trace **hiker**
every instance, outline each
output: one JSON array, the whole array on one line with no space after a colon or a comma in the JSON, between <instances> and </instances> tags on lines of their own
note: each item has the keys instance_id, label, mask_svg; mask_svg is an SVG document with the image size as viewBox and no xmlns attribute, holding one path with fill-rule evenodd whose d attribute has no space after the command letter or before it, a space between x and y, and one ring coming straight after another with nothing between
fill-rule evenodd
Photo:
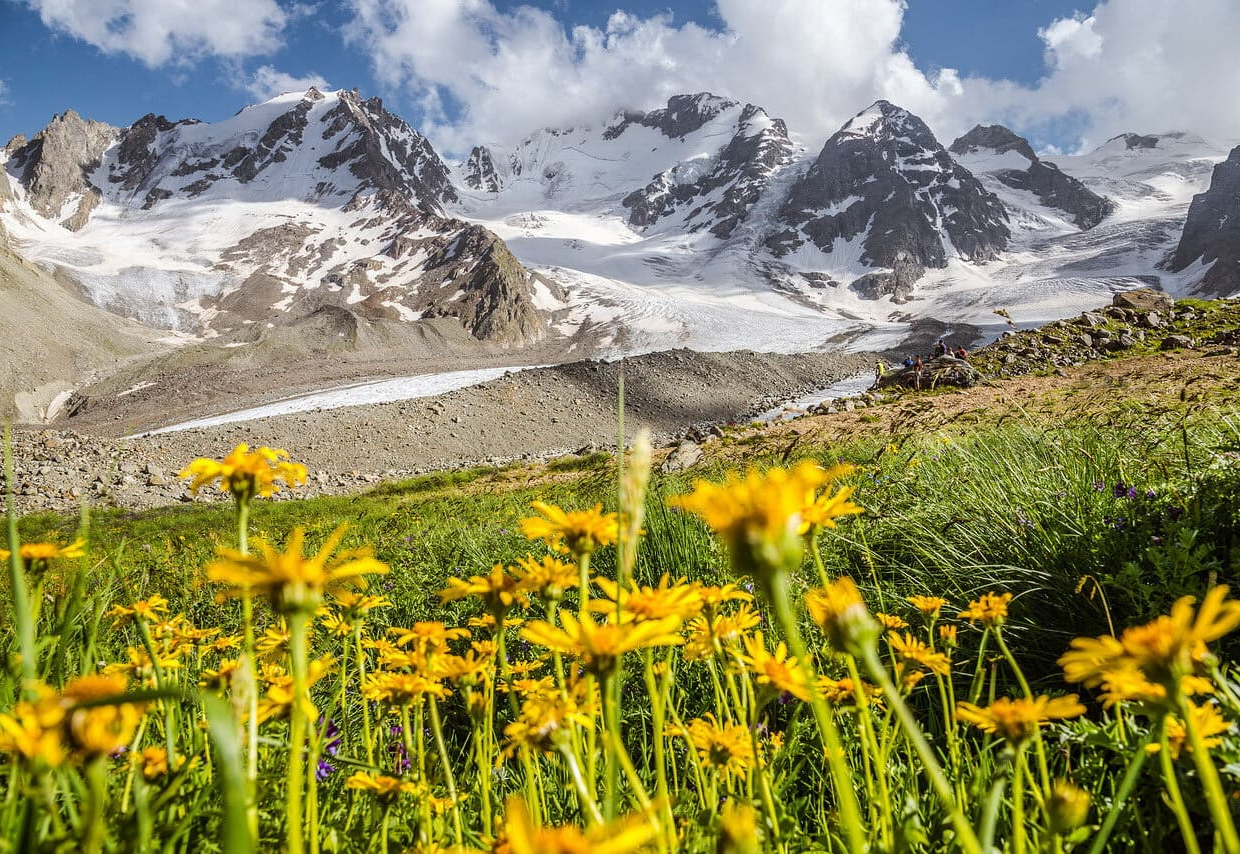
<instances>
[{"instance_id":1,"label":"hiker","mask_svg":"<svg viewBox=\"0 0 1240 854\"><path fill-rule=\"evenodd\" d=\"M909 369L914 368L914 360L912 356L906 356L906 357L902 364L904 368Z\"/></svg>"},{"instance_id":2,"label":"hiker","mask_svg":"<svg viewBox=\"0 0 1240 854\"><path fill-rule=\"evenodd\" d=\"M963 361L967 361L968 357L968 350L963 346L961 346L956 349L955 353L955 357Z\"/></svg>"},{"instance_id":3,"label":"hiker","mask_svg":"<svg viewBox=\"0 0 1240 854\"><path fill-rule=\"evenodd\" d=\"M913 370L915 389L920 391L923 365L920 355L918 355L915 360L913 366Z\"/></svg>"},{"instance_id":4,"label":"hiker","mask_svg":"<svg viewBox=\"0 0 1240 854\"><path fill-rule=\"evenodd\" d=\"M876 389L880 388L882 382L886 372L886 363L881 359L875 363L875 374L873 388Z\"/></svg>"},{"instance_id":5,"label":"hiker","mask_svg":"<svg viewBox=\"0 0 1240 854\"><path fill-rule=\"evenodd\" d=\"M945 343L943 339L941 338L936 341L933 350L933 356L936 358L948 354L950 350L949 345Z\"/></svg>"}]
</instances>

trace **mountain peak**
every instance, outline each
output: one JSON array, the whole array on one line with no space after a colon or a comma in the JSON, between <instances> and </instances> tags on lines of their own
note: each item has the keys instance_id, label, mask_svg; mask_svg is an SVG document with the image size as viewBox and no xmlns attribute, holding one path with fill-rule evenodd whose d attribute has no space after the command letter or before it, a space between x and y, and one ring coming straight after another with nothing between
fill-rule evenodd
<instances>
[{"instance_id":1,"label":"mountain peak","mask_svg":"<svg viewBox=\"0 0 1240 854\"><path fill-rule=\"evenodd\" d=\"M670 139L681 139L695 132L727 111L741 106L738 102L705 92L701 93L674 95L668 101L665 107L648 112L634 111L624 111L617 122L605 131L604 138L610 140L617 139L629 126L638 125L657 130Z\"/></svg>"},{"instance_id":2,"label":"mountain peak","mask_svg":"<svg viewBox=\"0 0 1240 854\"><path fill-rule=\"evenodd\" d=\"M949 150L952 154L962 155L986 149L992 150L995 154L1004 154L1012 150L1031 162L1039 159L1027 140L1003 125L976 125L974 128L954 141Z\"/></svg>"}]
</instances>

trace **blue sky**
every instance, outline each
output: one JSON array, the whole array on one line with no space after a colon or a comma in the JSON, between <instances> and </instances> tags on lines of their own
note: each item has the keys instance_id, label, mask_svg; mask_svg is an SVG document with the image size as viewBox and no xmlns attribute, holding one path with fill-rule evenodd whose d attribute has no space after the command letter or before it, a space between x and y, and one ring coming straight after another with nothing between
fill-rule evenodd
<instances>
[{"instance_id":1,"label":"blue sky","mask_svg":"<svg viewBox=\"0 0 1240 854\"><path fill-rule=\"evenodd\" d=\"M1155 104L1137 80L1106 79L1116 62L1107 52L1123 50L1128 58L1149 39L1152 51L1179 65L1185 89L1204 76L1237 73L1226 44L1182 45L1182 60L1158 43L1158 0L725 0L319 0L198 0L207 11L195 21L151 10L160 0L62 0L40 12L47 0L0 0L0 143L14 133L36 133L53 114L68 108L115 125L127 124L149 112L216 121L288 79L301 84L313 78L383 96L387 104L448 150L619 107L650 105L678 90L706 88L767 107L809 138L820 137L879 96L904 102L945 136L975 121L1003 121L1026 133L1041 147L1073 148L1117 129L1161 130L1199 114L1212 133L1240 132L1236 107L1226 106L1222 119L1173 91ZM1238 4L1227 0L1182 0L1180 21L1197 19L1204 33L1230 26ZM116 29L144 24L143 15L159 17L145 40L121 38ZM226 35L218 22L246 18L257 23ZM116 13L111 30L97 26L100 7Z\"/></svg>"}]
</instances>

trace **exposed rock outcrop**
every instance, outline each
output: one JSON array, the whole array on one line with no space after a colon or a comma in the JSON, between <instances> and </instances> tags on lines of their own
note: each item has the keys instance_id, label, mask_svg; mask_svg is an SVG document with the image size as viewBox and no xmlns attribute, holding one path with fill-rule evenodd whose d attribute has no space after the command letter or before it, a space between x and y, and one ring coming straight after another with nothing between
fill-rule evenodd
<instances>
[{"instance_id":1,"label":"exposed rock outcrop","mask_svg":"<svg viewBox=\"0 0 1240 854\"><path fill-rule=\"evenodd\" d=\"M73 110L54 117L47 127L28 142L12 149L18 138L9 144L11 150L8 170L25 186L29 203L39 214L74 230L80 229L88 219L89 211L98 203L98 192L88 181L87 175L99 162L101 156L115 138L118 130L104 123L84 120Z\"/></svg>"},{"instance_id":2,"label":"exposed rock outcrop","mask_svg":"<svg viewBox=\"0 0 1240 854\"><path fill-rule=\"evenodd\" d=\"M1205 193L1197 194L1191 204L1180 242L1172 260L1172 269L1178 273L1199 262L1209 266L1197 286L1198 291L1205 295L1222 297L1240 293L1240 145L1232 150L1228 158L1215 166L1210 187Z\"/></svg>"}]
</instances>

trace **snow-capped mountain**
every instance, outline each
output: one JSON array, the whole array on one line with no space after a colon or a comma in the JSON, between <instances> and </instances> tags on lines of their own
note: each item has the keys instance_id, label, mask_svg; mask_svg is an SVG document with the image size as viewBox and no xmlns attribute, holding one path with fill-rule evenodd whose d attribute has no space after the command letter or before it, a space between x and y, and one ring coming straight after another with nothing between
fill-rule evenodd
<instances>
[{"instance_id":1,"label":"snow-capped mountain","mask_svg":"<svg viewBox=\"0 0 1240 854\"><path fill-rule=\"evenodd\" d=\"M545 306L556 301L548 286L524 270L499 239L480 226L444 215L444 206L458 200L447 167L424 138L374 100L346 91L325 93L312 89L245 108L228 120L210 124L146 116L127 129L113 129L66 112L33 140L10 143L3 169L16 199L3 219L28 258L63 272L97 305L151 325L211 337L251 341L259 330L299 322L322 312L342 312L361 321L397 323L452 316L477 338L514 346L538 341L546 332Z\"/></svg>"},{"instance_id":2,"label":"snow-capped mountain","mask_svg":"<svg viewBox=\"0 0 1240 854\"><path fill-rule=\"evenodd\" d=\"M0 220L15 249L99 306L158 327L240 346L284 330L315 329L342 336L359 323L408 330L445 322L483 342L540 349L533 359L683 346L705 349L759 348L790 351L833 345L892 346L918 318L986 326L1003 307L1029 323L1074 313L1138 283L1155 282L1181 294L1199 288L1218 249L1202 249L1185 264L1171 264L1194 194L1203 193L1227 149L1191 134L1124 135L1085 155L1040 158L1026 140L1000 126L978 127L945 149L918 116L882 100L852 118L823 145L803 145L762 108L703 93L677 96L650 112L625 111L564 129L542 129L514 145L477 146L462 163L447 164L418 133L371 98L314 90L277 97L215 124L147 117L121 130L65 113L33 140L15 140L0 153ZM1236 194L1224 172L1207 210L1225 210ZM1202 221L1180 255L1230 238L1192 242Z\"/></svg>"},{"instance_id":3,"label":"snow-capped mountain","mask_svg":"<svg viewBox=\"0 0 1240 854\"><path fill-rule=\"evenodd\" d=\"M1079 180L1061 171L1058 167L1039 158L1027 140L1001 125L978 126L953 142L950 151L957 161L976 175L992 178L1010 189L1030 193L1040 205L1062 212L1081 230L1087 230L1095 226L1115 208L1109 200L1091 191Z\"/></svg>"},{"instance_id":4,"label":"snow-capped mountain","mask_svg":"<svg viewBox=\"0 0 1240 854\"><path fill-rule=\"evenodd\" d=\"M780 257L810 242L824 254L826 265L852 264L851 281L844 281L866 298L889 297L903 303L927 268L945 268L949 257L978 262L993 260L1007 245L1010 236L1005 209L997 197L985 190L973 175L950 157L921 119L886 101L879 101L855 117L829 139L805 175L794 184L779 213L779 228L764 244Z\"/></svg>"}]
</instances>

